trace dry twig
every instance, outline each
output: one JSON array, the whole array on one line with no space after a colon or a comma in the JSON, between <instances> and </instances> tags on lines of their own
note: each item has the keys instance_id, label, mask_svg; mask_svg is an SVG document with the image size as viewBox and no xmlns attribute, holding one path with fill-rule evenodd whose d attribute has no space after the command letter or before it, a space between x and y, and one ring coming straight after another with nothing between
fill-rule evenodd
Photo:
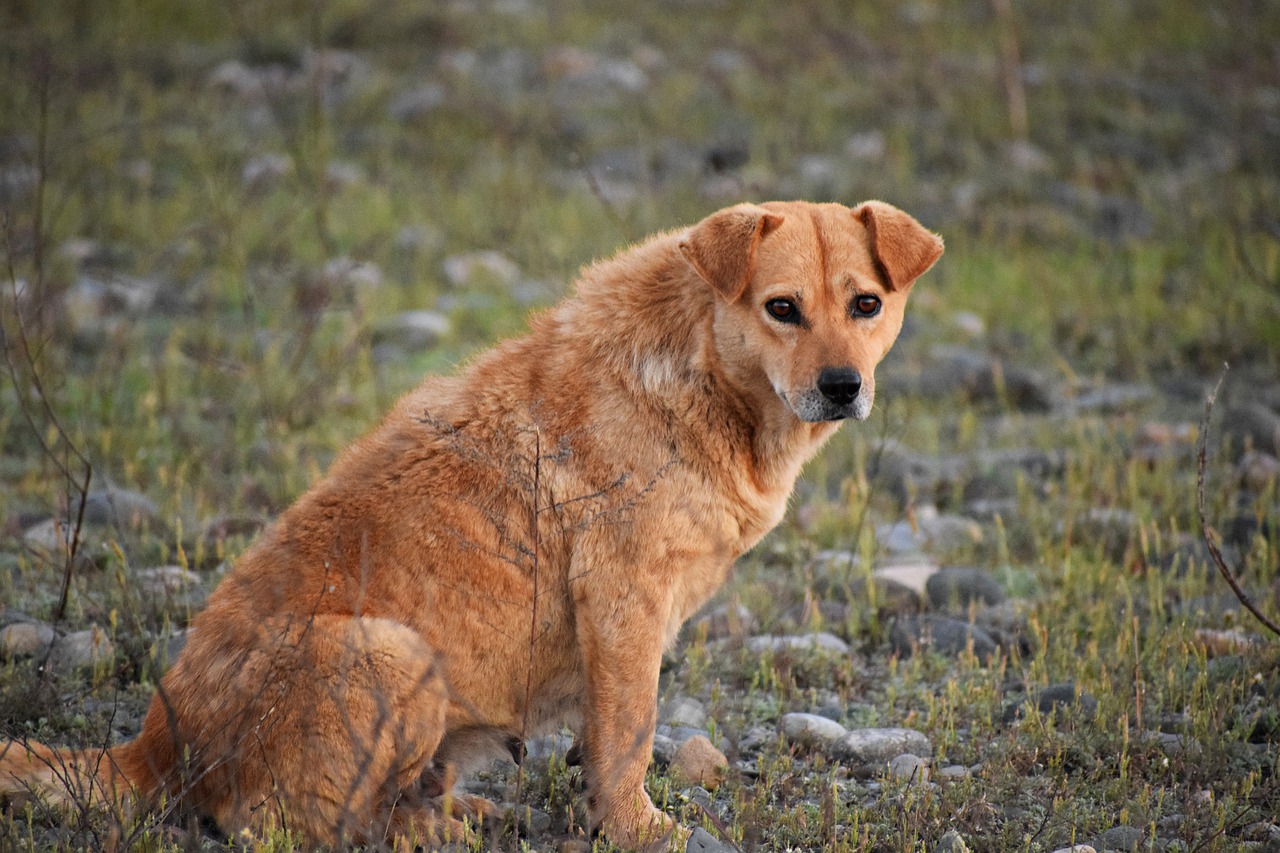
<instances>
[{"instance_id":1,"label":"dry twig","mask_svg":"<svg viewBox=\"0 0 1280 853\"><path fill-rule=\"evenodd\" d=\"M1197 506L1203 537L1213 561L1239 601L1251 613L1272 633L1280 637L1280 626L1263 613L1242 588L1223 556L1217 544L1218 534L1208 523L1205 507L1205 493L1207 444L1210 418L1219 391L1229 368L1225 363L1223 371L1213 389L1206 398L1205 410L1197 446Z\"/></svg>"}]
</instances>

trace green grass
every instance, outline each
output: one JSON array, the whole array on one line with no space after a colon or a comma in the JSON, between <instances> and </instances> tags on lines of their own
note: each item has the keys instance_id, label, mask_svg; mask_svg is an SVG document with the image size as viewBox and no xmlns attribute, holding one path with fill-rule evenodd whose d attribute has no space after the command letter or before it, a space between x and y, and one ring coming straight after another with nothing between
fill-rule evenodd
<instances>
[{"instance_id":1,"label":"green grass","mask_svg":"<svg viewBox=\"0 0 1280 853\"><path fill-rule=\"evenodd\" d=\"M59 603L62 565L23 546L22 532L75 495L60 471L74 446L93 463L93 486L114 484L147 494L160 517L148 532L93 530L73 579L63 628L106 627L117 647L109 666L52 683L27 660L0 662L2 730L61 742L96 741L130 731L156 677L155 638L190 618L190 608L142 594L133 570L183 561L207 574L249 542L200 537L210 518L278 513L423 373L445 371L523 325L527 310L555 302L583 263L742 198L885 199L919 215L947 238L948 254L914 294L911 321L870 423L845 429L810 467L783 527L741 563L719 601L739 600L771 631L815 589L808 558L825 547L875 556L874 525L905 517L886 484L863 472L889 439L935 460L1019 447L1064 453L1064 468L1045 478L1017 477L1012 502L977 542L939 558L989 569L1014 598L1026 644L988 668L969 656L892 658L880 601L855 600L838 631L855 646L853 658L749 654L732 643L691 637L667 670L671 691L699 696L729 741L788 712L839 702L852 725L912 725L932 737L935 763L982 764L974 778L923 790L852 777L847 769L777 742L714 796L732 834L749 849L929 851L952 828L975 850L1052 850L1127 823L1195 851L1252 849L1248 827L1280 813L1277 651L1273 640L1236 656L1207 657L1196 628L1258 628L1240 615L1186 616L1179 604L1225 590L1216 576L1160 572L1146 555L1198 530L1190 448L1150 461L1132 451L1145 425L1196 423L1202 390L1229 360L1237 398L1280 399L1280 134L1275 125L1280 14L1273 3L1017 3L1013 25L1024 67L1030 165L1017 165L993 4L961 0L894 7L811 0L780 14L775 4L266 2L215 5L122 0L94 3L20 1L0 8L0 330L15 367L0 384L0 603L46 620ZM982 349L1062 383L1128 381L1158 389L1148 404L1070 418L896 393L893 378L911 377L939 343ZM99 814L68 818L35 808L0 814L4 849L99 848L109 821ZM453 330L433 347L384 362L375 347L381 324L401 310L440 307ZM1225 451L1211 456L1210 513L1280 523L1275 486L1242 490ZM1032 715L1013 726L1000 717L1021 691L1073 680L1099 701L1093 721ZM564 825L583 818L575 770L533 768L523 798ZM521 270L517 289L489 279L453 286L441 270L448 256L497 249ZM640 87L572 88L570 46L644 73ZM1259 537L1234 554L1250 589L1274 589L1280 543ZM147 851L218 842L145 824L125 836ZM427 83L442 87L442 103L405 122L390 116L396 98ZM137 279L156 283L154 305L134 308L96 289ZM701 814L655 767L650 788L689 823ZM1163 723L1196 739L1200 753L1173 753L1143 738ZM235 92L235 63L282 83L268 95ZM1132 512L1135 524L1117 532L1080 520L1099 508ZM377 284L325 273L343 257L378 270ZM712 146L746 162L717 176L706 163ZM282 174L247 181L266 155L289 158ZM943 510L963 511L966 479L937 497ZM955 320L973 315L987 330L975 341ZM530 850L556 849L554 833L523 842ZM638 163L639 177L603 165Z\"/></svg>"}]
</instances>

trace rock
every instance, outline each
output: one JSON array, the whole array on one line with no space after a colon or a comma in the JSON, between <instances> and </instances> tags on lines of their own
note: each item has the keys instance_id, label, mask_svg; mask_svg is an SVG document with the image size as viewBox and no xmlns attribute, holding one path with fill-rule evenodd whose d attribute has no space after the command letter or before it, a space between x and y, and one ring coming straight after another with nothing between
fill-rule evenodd
<instances>
[{"instance_id":1,"label":"rock","mask_svg":"<svg viewBox=\"0 0 1280 853\"><path fill-rule=\"evenodd\" d=\"M686 845L686 853L736 853L737 848L712 836L709 832L701 827L695 827Z\"/></svg>"},{"instance_id":2,"label":"rock","mask_svg":"<svg viewBox=\"0 0 1280 853\"><path fill-rule=\"evenodd\" d=\"M327 261L320 278L322 283L327 290L351 293L378 288L384 283L384 275L380 266L371 261L363 261L346 256L338 256Z\"/></svg>"},{"instance_id":3,"label":"rock","mask_svg":"<svg viewBox=\"0 0 1280 853\"><path fill-rule=\"evenodd\" d=\"M1010 364L988 354L960 347L939 346L931 353L932 359L907 386L921 396L936 399L962 398L972 402L1007 402L1015 408L1027 411L1049 411L1060 396L1059 392L1040 374L1014 364Z\"/></svg>"},{"instance_id":4,"label":"rock","mask_svg":"<svg viewBox=\"0 0 1280 853\"><path fill-rule=\"evenodd\" d=\"M782 716L778 726L788 741L807 747L825 750L847 734L848 730L839 723L819 715L803 713L789 713Z\"/></svg>"},{"instance_id":5,"label":"rock","mask_svg":"<svg viewBox=\"0 0 1280 853\"><path fill-rule=\"evenodd\" d=\"M776 742L777 736L775 730L762 726L753 726L745 731L738 739L737 748L740 753L757 754Z\"/></svg>"},{"instance_id":6,"label":"rock","mask_svg":"<svg viewBox=\"0 0 1280 853\"><path fill-rule=\"evenodd\" d=\"M141 590L150 595L161 597L170 597L185 591L201 588L203 584L200 576L180 566L171 565L137 570L133 573Z\"/></svg>"},{"instance_id":7,"label":"rock","mask_svg":"<svg viewBox=\"0 0 1280 853\"><path fill-rule=\"evenodd\" d=\"M293 172L293 161L288 155L276 153L267 153L252 158L244 164L241 174L241 184L247 190L254 193L263 193L276 185Z\"/></svg>"},{"instance_id":8,"label":"rock","mask_svg":"<svg viewBox=\"0 0 1280 853\"><path fill-rule=\"evenodd\" d=\"M49 661L50 667L59 672L68 673L84 668L93 666L112 659L115 653L114 646L103 629L94 626L88 629L67 634L55 643Z\"/></svg>"},{"instance_id":9,"label":"rock","mask_svg":"<svg viewBox=\"0 0 1280 853\"><path fill-rule=\"evenodd\" d=\"M1069 402L1069 408L1078 413L1092 413L1111 414L1127 412L1147 405L1157 398L1156 389L1146 385L1129 383L1127 384L1110 384L1078 392Z\"/></svg>"},{"instance_id":10,"label":"rock","mask_svg":"<svg viewBox=\"0 0 1280 853\"><path fill-rule=\"evenodd\" d=\"M1042 715L1056 714L1060 718L1069 713L1077 713L1085 719L1091 719L1097 711L1097 700L1089 694L1078 689L1072 681L1051 685L1038 692L1033 698L1029 697L1022 702L1008 705L1003 714L1003 721L1008 722L1023 718L1026 705L1034 704Z\"/></svg>"},{"instance_id":11,"label":"rock","mask_svg":"<svg viewBox=\"0 0 1280 853\"><path fill-rule=\"evenodd\" d=\"M775 652L797 650L821 650L846 655L850 652L849 645L835 635L825 632L797 635L760 635L749 638L746 645L751 652L761 654L771 651Z\"/></svg>"},{"instance_id":12,"label":"rock","mask_svg":"<svg viewBox=\"0 0 1280 853\"><path fill-rule=\"evenodd\" d=\"M215 548L231 537L252 537L261 531L268 521L265 517L256 515L240 515L229 514L214 517L205 522L197 539L209 548Z\"/></svg>"},{"instance_id":13,"label":"rock","mask_svg":"<svg viewBox=\"0 0 1280 853\"><path fill-rule=\"evenodd\" d=\"M856 765L882 764L901 754L908 753L919 756L932 755L931 745L926 735L913 729L891 727L887 728L868 728L851 730L833 745L833 755L845 763Z\"/></svg>"},{"instance_id":14,"label":"rock","mask_svg":"<svg viewBox=\"0 0 1280 853\"><path fill-rule=\"evenodd\" d=\"M982 528L977 522L962 516L940 513L931 503L917 507L913 522L904 521L876 526L876 543L891 553L912 554L925 550L945 552L980 543L983 537Z\"/></svg>"},{"instance_id":15,"label":"rock","mask_svg":"<svg viewBox=\"0 0 1280 853\"><path fill-rule=\"evenodd\" d=\"M1135 827L1120 825L1104 831L1095 842L1095 847L1100 851L1123 851L1127 853L1136 849L1146 841L1146 835L1143 830Z\"/></svg>"},{"instance_id":16,"label":"rock","mask_svg":"<svg viewBox=\"0 0 1280 853\"><path fill-rule=\"evenodd\" d=\"M167 671L176 661L188 642L190 632L190 628L183 628L171 632L156 639L151 648L151 653L159 674Z\"/></svg>"},{"instance_id":17,"label":"rock","mask_svg":"<svg viewBox=\"0 0 1280 853\"><path fill-rule=\"evenodd\" d=\"M1245 487L1257 490L1261 490L1271 483L1280 479L1280 459L1273 455L1259 451L1249 451L1242 456L1236 468L1236 476Z\"/></svg>"},{"instance_id":18,"label":"rock","mask_svg":"<svg viewBox=\"0 0 1280 853\"><path fill-rule=\"evenodd\" d=\"M392 346L409 353L422 351L434 346L451 331L451 323L448 317L438 312L426 310L412 310L399 313L379 323L372 333L373 346Z\"/></svg>"},{"instance_id":19,"label":"rock","mask_svg":"<svg viewBox=\"0 0 1280 853\"><path fill-rule=\"evenodd\" d=\"M717 789L724 779L728 764L728 759L707 737L699 735L685 740L677 749L670 764L669 773L675 785L680 788L699 785L710 790Z\"/></svg>"},{"instance_id":20,"label":"rock","mask_svg":"<svg viewBox=\"0 0 1280 853\"><path fill-rule=\"evenodd\" d=\"M1242 456L1244 450L1248 448L1275 456L1280 456L1280 415L1261 403L1248 400L1231 403L1222 413L1222 429L1232 440L1233 445Z\"/></svg>"},{"instance_id":21,"label":"rock","mask_svg":"<svg viewBox=\"0 0 1280 853\"><path fill-rule=\"evenodd\" d=\"M514 285L520 277L519 267L505 256L495 250L485 250L450 256L442 262L442 271L447 281L454 287L462 287L471 283L478 277L483 277L506 286Z\"/></svg>"},{"instance_id":22,"label":"rock","mask_svg":"<svg viewBox=\"0 0 1280 853\"><path fill-rule=\"evenodd\" d=\"M1207 657L1211 658L1245 653L1261 646L1259 638L1245 634L1237 630L1225 630L1197 629L1194 633L1195 640L1204 648Z\"/></svg>"},{"instance_id":23,"label":"rock","mask_svg":"<svg viewBox=\"0 0 1280 853\"><path fill-rule=\"evenodd\" d=\"M987 631L969 623L946 617L933 615L899 616L890 629L889 640L894 652L904 656L911 656L918 648L947 655L958 656L971 646L975 656L985 664L997 655L998 646Z\"/></svg>"},{"instance_id":24,"label":"rock","mask_svg":"<svg viewBox=\"0 0 1280 853\"><path fill-rule=\"evenodd\" d=\"M938 844L934 847L934 853L969 853L970 848L967 845L962 835L955 830L948 830L939 840Z\"/></svg>"},{"instance_id":25,"label":"rock","mask_svg":"<svg viewBox=\"0 0 1280 853\"><path fill-rule=\"evenodd\" d=\"M73 529L56 518L50 518L29 527L21 534L24 546L41 555L51 558L65 558L68 553L73 536Z\"/></svg>"},{"instance_id":26,"label":"rock","mask_svg":"<svg viewBox=\"0 0 1280 853\"><path fill-rule=\"evenodd\" d=\"M428 82L399 94L392 98L387 107L389 115L398 123L410 123L429 116L445 104L446 98L446 90L440 83Z\"/></svg>"},{"instance_id":27,"label":"rock","mask_svg":"<svg viewBox=\"0 0 1280 853\"><path fill-rule=\"evenodd\" d=\"M1078 844L1065 848L1059 848L1053 851L1053 853L1098 853L1093 846L1086 844Z\"/></svg>"},{"instance_id":28,"label":"rock","mask_svg":"<svg viewBox=\"0 0 1280 853\"><path fill-rule=\"evenodd\" d=\"M750 611L739 602L718 606L692 622L689 631L692 637L702 636L709 639L739 638L753 633L758 627L758 622Z\"/></svg>"},{"instance_id":29,"label":"rock","mask_svg":"<svg viewBox=\"0 0 1280 853\"><path fill-rule=\"evenodd\" d=\"M890 760L887 770L888 776L896 782L920 785L927 785L929 781L929 770L927 761L913 754L905 753L896 756Z\"/></svg>"},{"instance_id":30,"label":"rock","mask_svg":"<svg viewBox=\"0 0 1280 853\"><path fill-rule=\"evenodd\" d=\"M913 559L878 565L871 574L874 579L903 587L914 593L916 603L922 602L930 580L939 570L938 564L926 559Z\"/></svg>"},{"instance_id":31,"label":"rock","mask_svg":"<svg viewBox=\"0 0 1280 853\"><path fill-rule=\"evenodd\" d=\"M962 765L948 765L939 769L935 774L938 781L956 781L972 777L972 771L967 767Z\"/></svg>"},{"instance_id":32,"label":"rock","mask_svg":"<svg viewBox=\"0 0 1280 853\"><path fill-rule=\"evenodd\" d=\"M56 632L52 626L39 621L22 621L9 624L0 630L0 657L7 659L43 655L54 643L57 637Z\"/></svg>"},{"instance_id":33,"label":"rock","mask_svg":"<svg viewBox=\"0 0 1280 853\"><path fill-rule=\"evenodd\" d=\"M519 826L522 831L536 836L547 832L551 829L552 819L548 813L523 804L504 802L498 806L509 822L513 825Z\"/></svg>"},{"instance_id":34,"label":"rock","mask_svg":"<svg viewBox=\"0 0 1280 853\"><path fill-rule=\"evenodd\" d=\"M545 762L554 756L563 758L567 756L574 745L574 738L570 735L558 733L528 739L525 743L524 748L523 759L539 762Z\"/></svg>"},{"instance_id":35,"label":"rock","mask_svg":"<svg viewBox=\"0 0 1280 853\"><path fill-rule=\"evenodd\" d=\"M591 853L593 845L589 842L581 839L570 839L561 843L557 853Z\"/></svg>"},{"instance_id":36,"label":"rock","mask_svg":"<svg viewBox=\"0 0 1280 853\"><path fill-rule=\"evenodd\" d=\"M704 705L699 700L684 696L675 696L665 702L659 712L658 721L663 724L672 727L687 727L695 729L701 729L705 723L707 715Z\"/></svg>"},{"instance_id":37,"label":"rock","mask_svg":"<svg viewBox=\"0 0 1280 853\"><path fill-rule=\"evenodd\" d=\"M653 758L660 766L667 766L672 762L679 746L676 740L662 733L655 733L652 751Z\"/></svg>"},{"instance_id":38,"label":"rock","mask_svg":"<svg viewBox=\"0 0 1280 853\"><path fill-rule=\"evenodd\" d=\"M1005 600L1004 590L991 574L983 569L963 567L949 567L939 571L927 579L926 590L930 606L939 610L957 609L962 611L967 609L971 603L986 605L997 605Z\"/></svg>"}]
</instances>

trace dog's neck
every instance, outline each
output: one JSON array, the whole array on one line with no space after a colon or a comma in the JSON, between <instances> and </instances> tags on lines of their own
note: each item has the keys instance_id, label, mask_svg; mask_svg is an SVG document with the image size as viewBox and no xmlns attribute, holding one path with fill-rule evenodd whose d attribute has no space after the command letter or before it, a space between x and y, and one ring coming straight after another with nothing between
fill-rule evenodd
<instances>
[{"instance_id":1,"label":"dog's neck","mask_svg":"<svg viewBox=\"0 0 1280 853\"><path fill-rule=\"evenodd\" d=\"M586 328L594 335L595 362L641 396L678 415L702 422L699 433L712 435L724 445L720 452L749 461L752 489L763 495L789 495L801 468L834 432L839 423L803 423L770 389L768 381L751 381L729 375L716 351L713 326L717 296L673 247L678 235L668 234L587 269L579 281L576 298L560 306L550 317L562 334L575 334ZM610 286L620 277L643 277L647 286L620 288ZM705 426L719 422L731 428L707 430Z\"/></svg>"}]
</instances>

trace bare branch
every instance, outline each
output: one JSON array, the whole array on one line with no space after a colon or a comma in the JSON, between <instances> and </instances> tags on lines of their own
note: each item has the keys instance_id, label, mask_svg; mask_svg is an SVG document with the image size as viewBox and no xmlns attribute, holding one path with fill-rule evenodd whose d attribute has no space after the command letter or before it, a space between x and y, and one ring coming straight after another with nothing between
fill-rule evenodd
<instances>
[{"instance_id":1,"label":"bare branch","mask_svg":"<svg viewBox=\"0 0 1280 853\"><path fill-rule=\"evenodd\" d=\"M1233 572L1228 566L1217 544L1218 533L1209 525L1205 508L1206 457L1210 419L1217 395L1229 369L1226 364L1213 389L1206 398L1205 411L1201 424L1200 434L1197 445L1197 507L1200 520L1202 535L1213 561L1241 604L1275 635L1280 636L1280 626L1264 614L1241 587Z\"/></svg>"}]
</instances>

